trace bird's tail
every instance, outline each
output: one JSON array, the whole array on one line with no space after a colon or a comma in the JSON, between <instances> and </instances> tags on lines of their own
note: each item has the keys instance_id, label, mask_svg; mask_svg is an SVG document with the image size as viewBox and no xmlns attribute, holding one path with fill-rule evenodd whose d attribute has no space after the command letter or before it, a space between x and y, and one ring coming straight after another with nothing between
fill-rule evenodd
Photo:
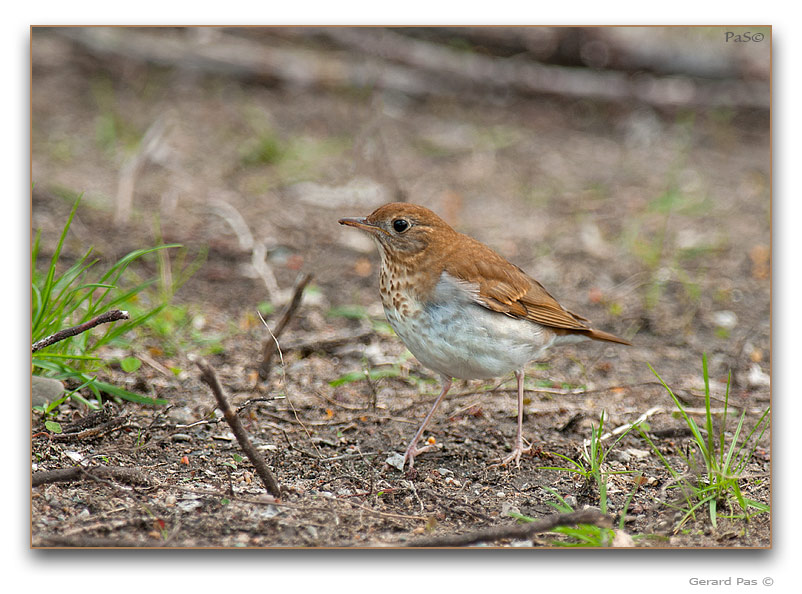
<instances>
[{"instance_id":1,"label":"bird's tail","mask_svg":"<svg viewBox=\"0 0 802 594\"><path fill-rule=\"evenodd\" d=\"M629 341L609 333L591 328L587 332L587 336L593 339L597 340L610 342L622 344L627 345L633 344Z\"/></svg>"}]
</instances>

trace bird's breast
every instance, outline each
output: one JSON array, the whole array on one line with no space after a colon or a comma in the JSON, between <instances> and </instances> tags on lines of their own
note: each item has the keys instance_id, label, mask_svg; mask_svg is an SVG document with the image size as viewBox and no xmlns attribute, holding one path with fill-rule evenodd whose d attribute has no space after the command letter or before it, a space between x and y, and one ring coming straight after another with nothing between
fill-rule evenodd
<instances>
[{"instance_id":1,"label":"bird's breast","mask_svg":"<svg viewBox=\"0 0 802 594\"><path fill-rule=\"evenodd\" d=\"M552 334L539 325L528 321L516 319L485 308L476 302L477 288L444 272L426 299L421 299L406 289L404 283L390 278L383 278L382 300L388 321L413 355L425 366L447 376L468 379L497 377L518 369L539 355L553 340Z\"/></svg>"}]
</instances>

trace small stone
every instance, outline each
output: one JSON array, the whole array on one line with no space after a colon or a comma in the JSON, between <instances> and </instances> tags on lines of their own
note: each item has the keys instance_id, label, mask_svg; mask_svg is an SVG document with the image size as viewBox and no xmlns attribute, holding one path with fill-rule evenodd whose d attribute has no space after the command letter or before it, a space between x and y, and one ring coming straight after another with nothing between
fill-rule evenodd
<instances>
[{"instance_id":1,"label":"small stone","mask_svg":"<svg viewBox=\"0 0 802 594\"><path fill-rule=\"evenodd\" d=\"M637 459L642 459L646 458L650 456L650 451L634 448L629 448L625 450L628 455Z\"/></svg>"},{"instance_id":2,"label":"small stone","mask_svg":"<svg viewBox=\"0 0 802 594\"><path fill-rule=\"evenodd\" d=\"M738 320L737 315L733 312L729 310L715 311L712 315L713 320L716 326L722 328L730 330L736 327Z\"/></svg>"},{"instance_id":3,"label":"small stone","mask_svg":"<svg viewBox=\"0 0 802 594\"><path fill-rule=\"evenodd\" d=\"M501 516L509 516L512 514L521 515L520 509L511 502L506 502L502 504Z\"/></svg>"},{"instance_id":4,"label":"small stone","mask_svg":"<svg viewBox=\"0 0 802 594\"><path fill-rule=\"evenodd\" d=\"M621 530L616 530L613 537L612 546L617 547L630 548L635 546L635 542L631 536L625 532Z\"/></svg>"},{"instance_id":5,"label":"small stone","mask_svg":"<svg viewBox=\"0 0 802 594\"><path fill-rule=\"evenodd\" d=\"M44 406L59 399L64 391L63 383L55 379L38 376L32 376L31 389L31 400L32 406Z\"/></svg>"},{"instance_id":6,"label":"small stone","mask_svg":"<svg viewBox=\"0 0 802 594\"><path fill-rule=\"evenodd\" d=\"M404 456L398 453L393 452L385 461L386 464L399 470L399 471L403 471L404 463Z\"/></svg>"},{"instance_id":7,"label":"small stone","mask_svg":"<svg viewBox=\"0 0 802 594\"><path fill-rule=\"evenodd\" d=\"M764 372L756 362L750 368L748 376L748 382L751 387L766 387L770 385L771 379L769 375Z\"/></svg>"}]
</instances>

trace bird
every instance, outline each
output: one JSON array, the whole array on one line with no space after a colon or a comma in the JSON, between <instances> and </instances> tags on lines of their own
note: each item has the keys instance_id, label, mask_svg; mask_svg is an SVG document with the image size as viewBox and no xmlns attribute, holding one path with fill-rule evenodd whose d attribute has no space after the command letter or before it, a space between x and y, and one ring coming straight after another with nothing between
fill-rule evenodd
<instances>
[{"instance_id":1,"label":"bird","mask_svg":"<svg viewBox=\"0 0 802 594\"><path fill-rule=\"evenodd\" d=\"M429 208L406 202L384 204L366 217L339 218L339 224L355 228L368 234L377 245L381 260L379 287L381 300L388 322L409 350L423 366L439 374L442 381L440 393L405 451L402 467L408 462L411 473L416 456L430 449L431 445L418 447L418 443L439 405L451 387L454 379L494 379L513 372L517 380L517 434L512 453L501 460L498 465L520 464L521 455L531 449L531 444L525 447L523 437L524 367L554 346L591 339L628 345L630 341L592 327L588 319L567 310L552 297L540 283L483 243L454 229Z\"/></svg>"}]
</instances>

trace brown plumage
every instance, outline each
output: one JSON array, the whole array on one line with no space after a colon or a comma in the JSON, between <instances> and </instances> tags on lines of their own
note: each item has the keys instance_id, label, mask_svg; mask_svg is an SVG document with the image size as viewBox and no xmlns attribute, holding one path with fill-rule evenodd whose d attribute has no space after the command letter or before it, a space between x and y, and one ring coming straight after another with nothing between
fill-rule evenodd
<instances>
[{"instance_id":1,"label":"brown plumage","mask_svg":"<svg viewBox=\"0 0 802 594\"><path fill-rule=\"evenodd\" d=\"M440 373L444 382L441 394L407 450L405 458L413 465L415 455L427 449L415 447L433 413L450 386L452 378L487 378L514 371L518 379L519 405L518 434L514 451L502 462L517 461L524 450L522 435L523 385L523 365L553 345L585 338L630 345L627 340L591 327L588 319L564 309L539 283L484 244L456 231L429 209L409 203L392 203L380 207L367 217L340 219L339 223L358 228L370 234L378 246L381 256L380 294L388 320L413 354L426 366Z\"/></svg>"}]
</instances>

